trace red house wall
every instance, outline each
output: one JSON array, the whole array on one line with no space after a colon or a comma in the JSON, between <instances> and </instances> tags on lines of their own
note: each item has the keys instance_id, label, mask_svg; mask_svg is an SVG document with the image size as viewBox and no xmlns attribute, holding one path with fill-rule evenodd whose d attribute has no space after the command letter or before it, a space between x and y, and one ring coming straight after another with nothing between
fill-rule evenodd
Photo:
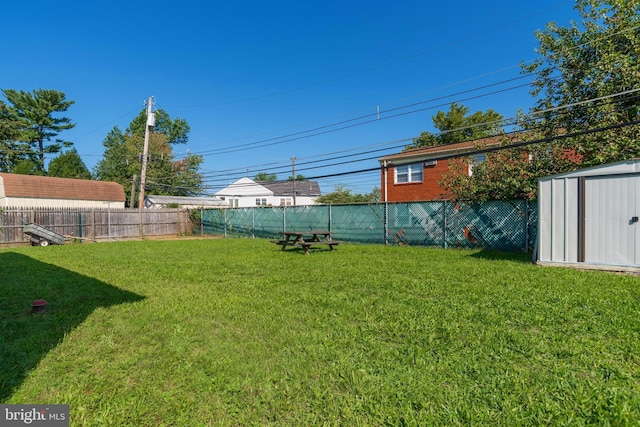
<instances>
[{"instance_id":1,"label":"red house wall","mask_svg":"<svg viewBox=\"0 0 640 427\"><path fill-rule=\"evenodd\" d=\"M423 182L395 184L395 167L391 165L386 168L386 200L385 197L385 167L381 168L381 186L382 200L392 202L417 201L423 201L447 199L451 194L438 184L444 174L448 172L449 163L448 160L438 160L436 166L423 166Z\"/></svg>"}]
</instances>

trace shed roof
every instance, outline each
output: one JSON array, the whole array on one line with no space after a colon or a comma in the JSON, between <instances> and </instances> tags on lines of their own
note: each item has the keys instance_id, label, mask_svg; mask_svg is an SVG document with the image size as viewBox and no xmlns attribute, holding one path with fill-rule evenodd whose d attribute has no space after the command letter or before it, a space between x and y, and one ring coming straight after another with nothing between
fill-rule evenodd
<instances>
[{"instance_id":1,"label":"shed roof","mask_svg":"<svg viewBox=\"0 0 640 427\"><path fill-rule=\"evenodd\" d=\"M99 201L124 202L126 198L123 185L113 182L51 177L4 173L0 173L0 196L9 197L15 197L51 199L92 200Z\"/></svg>"},{"instance_id":2,"label":"shed roof","mask_svg":"<svg viewBox=\"0 0 640 427\"><path fill-rule=\"evenodd\" d=\"M545 181L557 179L596 176L616 175L625 174L636 174L640 173L640 158L632 158L630 159L594 166L577 170L539 178L539 181Z\"/></svg>"}]
</instances>

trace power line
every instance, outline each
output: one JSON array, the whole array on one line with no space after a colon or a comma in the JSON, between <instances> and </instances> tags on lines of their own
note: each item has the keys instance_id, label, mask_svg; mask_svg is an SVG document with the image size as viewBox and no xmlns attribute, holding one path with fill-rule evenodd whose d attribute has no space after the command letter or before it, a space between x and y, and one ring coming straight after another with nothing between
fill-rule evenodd
<instances>
[{"instance_id":1,"label":"power line","mask_svg":"<svg viewBox=\"0 0 640 427\"><path fill-rule=\"evenodd\" d=\"M318 127L276 137L264 139L234 146L194 152L194 154L205 156L217 154L225 154L252 149L261 148L308 138L351 128L419 112L442 107L448 105L452 102L457 103L476 99L501 93L508 91L530 86L530 83L527 83L495 91L484 94L439 104L406 112L385 116L378 117L378 113L372 113ZM452 97L474 92L529 77L532 75L528 74L456 93L438 97L381 111L380 113L384 114L446 99Z\"/></svg>"},{"instance_id":2,"label":"power line","mask_svg":"<svg viewBox=\"0 0 640 427\"><path fill-rule=\"evenodd\" d=\"M581 131L568 134L558 135L551 137L543 138L530 141L524 141L516 143L512 143L505 146L492 147L467 151L462 154L456 154L439 156L435 156L430 160L444 160L494 152L510 149L519 148L537 144L556 142L556 141L610 130L623 128L640 124L640 119L635 121L618 124ZM382 167L371 168L324 175L313 176L308 178L310 180L316 180L330 177L345 176L354 174L358 174L366 172L379 171Z\"/></svg>"},{"instance_id":3,"label":"power line","mask_svg":"<svg viewBox=\"0 0 640 427\"><path fill-rule=\"evenodd\" d=\"M585 131L566 134L561 137L547 138L519 143L514 143L507 146L480 150L470 151L463 155L443 156L434 158L435 160L486 153L503 149L514 148L540 143L548 142L578 136L631 125L636 124L635 122L625 124L613 125L607 127L597 128ZM543 111L534 112L529 115L533 116L554 110L566 109L591 102L593 103L624 95L636 94L640 89L632 89L630 90L621 92L614 94L553 108ZM320 175L309 177L306 179L324 179L332 177L338 177L348 175L376 171L380 168L375 168L363 169L352 171ZM322 167L326 167L335 166L341 164L349 164L368 159L361 159L353 161L336 163L328 165L307 168L306 170L315 169ZM525 129L517 133L522 133L527 132ZM516 134L516 132L511 133Z\"/></svg>"}]
</instances>

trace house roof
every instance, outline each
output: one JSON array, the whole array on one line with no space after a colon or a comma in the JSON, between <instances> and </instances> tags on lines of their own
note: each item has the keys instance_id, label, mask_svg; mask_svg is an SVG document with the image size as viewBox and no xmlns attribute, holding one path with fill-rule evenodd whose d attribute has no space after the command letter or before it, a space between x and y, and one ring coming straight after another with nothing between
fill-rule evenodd
<instances>
[{"instance_id":1,"label":"house roof","mask_svg":"<svg viewBox=\"0 0 640 427\"><path fill-rule=\"evenodd\" d=\"M123 186L114 182L38 176L6 173L0 173L0 195L6 197L14 197L48 199L94 200L99 201L124 202L126 198Z\"/></svg>"},{"instance_id":2,"label":"house roof","mask_svg":"<svg viewBox=\"0 0 640 427\"><path fill-rule=\"evenodd\" d=\"M274 196L293 196L293 181L286 180L288 181L260 181L259 184L272 191ZM317 197L321 196L320 188L318 183L314 181L295 181L295 190L296 196Z\"/></svg>"},{"instance_id":3,"label":"house roof","mask_svg":"<svg viewBox=\"0 0 640 427\"><path fill-rule=\"evenodd\" d=\"M386 156L379 159L380 163L388 162L394 164L409 163L407 162L435 159L448 156L462 154L475 151L480 146L489 146L501 144L504 140L505 136L500 136L484 138L457 143L415 148L398 153Z\"/></svg>"},{"instance_id":4,"label":"house roof","mask_svg":"<svg viewBox=\"0 0 640 427\"><path fill-rule=\"evenodd\" d=\"M224 188L216 193L216 196L269 196L273 195L271 191L262 185L257 183L249 178L244 177Z\"/></svg>"},{"instance_id":5,"label":"house roof","mask_svg":"<svg viewBox=\"0 0 640 427\"><path fill-rule=\"evenodd\" d=\"M293 196L293 181L260 181L256 182L246 177L244 177L215 194L218 196ZM317 197L321 195L319 184L314 181L295 181L296 196Z\"/></svg>"}]
</instances>

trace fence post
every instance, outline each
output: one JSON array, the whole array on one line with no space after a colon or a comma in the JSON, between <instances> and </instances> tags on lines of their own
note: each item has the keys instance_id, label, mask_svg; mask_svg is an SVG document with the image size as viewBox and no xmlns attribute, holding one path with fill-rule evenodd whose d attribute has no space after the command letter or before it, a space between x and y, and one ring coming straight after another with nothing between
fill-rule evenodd
<instances>
[{"instance_id":1,"label":"fence post","mask_svg":"<svg viewBox=\"0 0 640 427\"><path fill-rule=\"evenodd\" d=\"M524 220L525 234L525 252L528 252L529 248L529 236L530 238L529 231L529 200L525 198L525 216Z\"/></svg>"},{"instance_id":2,"label":"fence post","mask_svg":"<svg viewBox=\"0 0 640 427\"><path fill-rule=\"evenodd\" d=\"M384 208L384 218L383 222L384 238L383 238L385 246L388 245L388 238L387 240L388 234L388 203L385 199Z\"/></svg>"},{"instance_id":3,"label":"fence post","mask_svg":"<svg viewBox=\"0 0 640 427\"><path fill-rule=\"evenodd\" d=\"M200 221L200 225L201 237L205 236L204 235L204 218L203 213L204 211L202 207L200 210L200 216L201 220Z\"/></svg>"},{"instance_id":4,"label":"fence post","mask_svg":"<svg viewBox=\"0 0 640 427\"><path fill-rule=\"evenodd\" d=\"M110 203L106 206L108 206L108 238L110 242L111 240L111 218ZM141 215L140 218L140 224L141 222L140 230L142 230L142 224Z\"/></svg>"},{"instance_id":5,"label":"fence post","mask_svg":"<svg viewBox=\"0 0 640 427\"><path fill-rule=\"evenodd\" d=\"M447 250L447 201L443 200L442 202L443 214L443 248Z\"/></svg>"},{"instance_id":6,"label":"fence post","mask_svg":"<svg viewBox=\"0 0 640 427\"><path fill-rule=\"evenodd\" d=\"M223 219L224 221L224 229L223 227L224 232L224 236L226 239L227 235L227 211L225 208L224 213Z\"/></svg>"},{"instance_id":7,"label":"fence post","mask_svg":"<svg viewBox=\"0 0 640 427\"><path fill-rule=\"evenodd\" d=\"M78 212L78 231L79 239L82 244L83 241L82 220L82 214L79 210Z\"/></svg>"},{"instance_id":8,"label":"fence post","mask_svg":"<svg viewBox=\"0 0 640 427\"><path fill-rule=\"evenodd\" d=\"M283 231L287 232L286 221L286 206L284 206L282 207L283 215Z\"/></svg>"},{"instance_id":9,"label":"fence post","mask_svg":"<svg viewBox=\"0 0 640 427\"><path fill-rule=\"evenodd\" d=\"M328 206L328 230L331 231L332 231L332 206L331 202Z\"/></svg>"},{"instance_id":10,"label":"fence post","mask_svg":"<svg viewBox=\"0 0 640 427\"><path fill-rule=\"evenodd\" d=\"M95 222L95 209L92 208L91 213L91 223L90 230L91 237L94 242L96 241Z\"/></svg>"},{"instance_id":11,"label":"fence post","mask_svg":"<svg viewBox=\"0 0 640 427\"><path fill-rule=\"evenodd\" d=\"M252 210L252 238L255 239L255 215L256 207L253 207Z\"/></svg>"}]
</instances>

